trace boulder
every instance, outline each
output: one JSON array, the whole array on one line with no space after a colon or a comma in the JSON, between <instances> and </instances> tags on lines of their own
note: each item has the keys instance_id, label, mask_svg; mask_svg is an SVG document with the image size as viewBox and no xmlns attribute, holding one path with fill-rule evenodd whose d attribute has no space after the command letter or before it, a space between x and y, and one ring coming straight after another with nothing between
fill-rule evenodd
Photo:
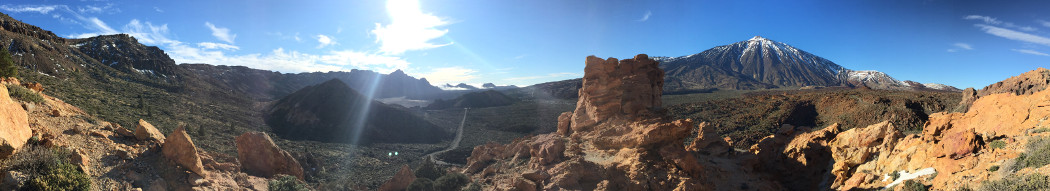
<instances>
[{"instance_id":1,"label":"boulder","mask_svg":"<svg viewBox=\"0 0 1050 191\"><path fill-rule=\"evenodd\" d=\"M857 166L866 162L873 157L877 156L881 151L891 152L896 143L903 135L888 121L884 121L864 128L857 128L848 130L838 134L829 146L834 163L832 167L831 173L835 178L831 188L840 188L853 174L854 170Z\"/></svg>"},{"instance_id":2,"label":"boulder","mask_svg":"<svg viewBox=\"0 0 1050 191\"><path fill-rule=\"evenodd\" d=\"M537 161L541 165L546 165L555 162L561 161L564 155L565 147L565 142L560 135L554 134L537 135L530 146L530 154L533 158L532 159Z\"/></svg>"},{"instance_id":3,"label":"boulder","mask_svg":"<svg viewBox=\"0 0 1050 191\"><path fill-rule=\"evenodd\" d=\"M569 136L571 133L570 127L571 125L572 112L564 112L559 115L558 120L557 129L557 133L564 136Z\"/></svg>"},{"instance_id":4,"label":"boulder","mask_svg":"<svg viewBox=\"0 0 1050 191\"><path fill-rule=\"evenodd\" d=\"M411 169L408 165L403 165L401 169L389 180L380 186L378 190L381 191L398 191L405 190L411 182L413 182L416 178Z\"/></svg>"},{"instance_id":5,"label":"boulder","mask_svg":"<svg viewBox=\"0 0 1050 191\"><path fill-rule=\"evenodd\" d=\"M205 172L200 157L193 141L185 131L184 126L179 126L176 130L169 135L162 148L162 152L165 157L179 165L190 170L198 175L205 176Z\"/></svg>"},{"instance_id":6,"label":"boulder","mask_svg":"<svg viewBox=\"0 0 1050 191\"><path fill-rule=\"evenodd\" d=\"M136 129L134 133L136 138L141 141L147 141L156 142L162 144L165 142L165 136L151 124L141 119L140 119L137 125Z\"/></svg>"},{"instance_id":7,"label":"boulder","mask_svg":"<svg viewBox=\"0 0 1050 191\"><path fill-rule=\"evenodd\" d=\"M20 104L10 98L7 88L0 87L0 159L6 158L14 153L14 152L23 147L26 142L32 135L32 131L29 126L28 115L27 113Z\"/></svg>"},{"instance_id":8,"label":"boulder","mask_svg":"<svg viewBox=\"0 0 1050 191\"><path fill-rule=\"evenodd\" d=\"M292 155L278 147L268 135L262 132L247 132L239 136L235 139L238 155L238 159L241 163L243 168L247 173L265 177L272 177L278 174L285 174L295 176L300 179L304 179L304 171L299 163Z\"/></svg>"},{"instance_id":9,"label":"boulder","mask_svg":"<svg viewBox=\"0 0 1050 191\"><path fill-rule=\"evenodd\" d=\"M42 92L43 88L42 84L33 82L33 83L26 82L28 83L23 83L22 86L23 86L38 93Z\"/></svg>"},{"instance_id":10,"label":"boulder","mask_svg":"<svg viewBox=\"0 0 1050 191\"><path fill-rule=\"evenodd\" d=\"M690 145L688 145L684 148L688 151L691 151L705 153L719 156L723 156L729 152L732 149L726 141L718 135L714 127L705 122L703 122L698 125L698 131L697 136Z\"/></svg>"}]
</instances>

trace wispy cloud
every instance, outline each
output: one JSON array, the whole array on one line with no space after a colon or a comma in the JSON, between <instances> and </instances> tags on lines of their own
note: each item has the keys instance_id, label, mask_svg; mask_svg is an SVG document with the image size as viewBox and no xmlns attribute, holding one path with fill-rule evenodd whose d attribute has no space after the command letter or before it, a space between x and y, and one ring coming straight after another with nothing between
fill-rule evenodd
<instances>
[{"instance_id":1,"label":"wispy cloud","mask_svg":"<svg viewBox=\"0 0 1050 191\"><path fill-rule=\"evenodd\" d=\"M1042 25L1042 26L1050 28L1050 21L1042 20L1037 20L1036 22Z\"/></svg>"},{"instance_id":2,"label":"wispy cloud","mask_svg":"<svg viewBox=\"0 0 1050 191\"><path fill-rule=\"evenodd\" d=\"M21 13L24 12L36 12L42 14L46 14L59 8L59 5L0 5L0 10L3 10L7 12Z\"/></svg>"},{"instance_id":3,"label":"wispy cloud","mask_svg":"<svg viewBox=\"0 0 1050 191\"><path fill-rule=\"evenodd\" d=\"M976 15L969 15L962 18L968 20L977 20L981 21L985 24L990 25L997 25L1009 28L1013 28L1018 30L1031 32L1033 31L1037 31L1038 29L1034 27L1028 26L1020 26L1015 24L1011 22L1005 22L993 17L988 16Z\"/></svg>"},{"instance_id":4,"label":"wispy cloud","mask_svg":"<svg viewBox=\"0 0 1050 191\"><path fill-rule=\"evenodd\" d=\"M1050 54L1045 53L1034 50L1028 49L1012 49L1010 50L1015 51L1021 53L1034 55L1045 56L1050 56Z\"/></svg>"},{"instance_id":5,"label":"wispy cloud","mask_svg":"<svg viewBox=\"0 0 1050 191\"><path fill-rule=\"evenodd\" d=\"M960 50L972 50L973 48L970 44L964 43L958 42L960 43L955 43L951 45L955 47L956 48L953 48L947 49L947 52L957 52Z\"/></svg>"},{"instance_id":6,"label":"wispy cloud","mask_svg":"<svg viewBox=\"0 0 1050 191\"><path fill-rule=\"evenodd\" d=\"M433 84L460 83L465 83L478 77L473 74L478 72L477 70L469 69L458 66L453 67L435 68L428 73L424 73L422 76L426 78L430 82Z\"/></svg>"},{"instance_id":7,"label":"wispy cloud","mask_svg":"<svg viewBox=\"0 0 1050 191\"><path fill-rule=\"evenodd\" d=\"M158 7L153 7L153 9L157 12L162 13L166 12L164 10Z\"/></svg>"},{"instance_id":8,"label":"wispy cloud","mask_svg":"<svg viewBox=\"0 0 1050 191\"><path fill-rule=\"evenodd\" d=\"M317 48L321 48L332 45L337 44L338 44L332 37L324 35L319 34L318 36L317 34L317 39L319 44L317 47ZM297 36L296 38L297 42L299 40Z\"/></svg>"},{"instance_id":9,"label":"wispy cloud","mask_svg":"<svg viewBox=\"0 0 1050 191\"><path fill-rule=\"evenodd\" d=\"M646 11L646 13L639 19L636 21L643 22L644 22L648 20L652 14L652 12L650 11Z\"/></svg>"},{"instance_id":10,"label":"wispy cloud","mask_svg":"<svg viewBox=\"0 0 1050 191\"><path fill-rule=\"evenodd\" d=\"M391 19L391 23L384 25L376 22L376 28L370 32L376 36L376 42L380 44L380 51L384 53L396 55L401 54L407 51L422 50L440 47L452 44L451 42L443 44L432 43L433 40L441 37L448 33L448 29L438 29L438 27L444 26L450 24L446 20L431 14L422 12L420 5L418 0L388 0L386 5L387 11Z\"/></svg>"},{"instance_id":11,"label":"wispy cloud","mask_svg":"<svg viewBox=\"0 0 1050 191\"><path fill-rule=\"evenodd\" d=\"M974 24L978 27L985 32L989 34L1009 39L1014 40L1030 43L1039 44L1043 45L1050 46L1050 38L1040 36L1031 34L998 27L982 24Z\"/></svg>"},{"instance_id":12,"label":"wispy cloud","mask_svg":"<svg viewBox=\"0 0 1050 191\"><path fill-rule=\"evenodd\" d=\"M239 50L239 47L233 45L220 43L208 42L202 42L197 44L200 47L207 50L208 49L215 49L234 50Z\"/></svg>"},{"instance_id":13,"label":"wispy cloud","mask_svg":"<svg viewBox=\"0 0 1050 191\"><path fill-rule=\"evenodd\" d=\"M209 22L205 22L205 26L206 26L212 31L212 35L218 39L225 42L232 44L233 44L235 39L238 36L235 34L231 34L230 29L222 27L218 27L215 25Z\"/></svg>"}]
</instances>

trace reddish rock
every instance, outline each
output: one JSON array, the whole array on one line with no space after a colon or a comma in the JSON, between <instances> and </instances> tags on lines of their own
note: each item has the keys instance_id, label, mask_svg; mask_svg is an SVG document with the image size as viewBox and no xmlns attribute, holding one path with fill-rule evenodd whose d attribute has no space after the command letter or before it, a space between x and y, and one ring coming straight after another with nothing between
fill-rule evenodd
<instances>
[{"instance_id":1,"label":"reddish rock","mask_svg":"<svg viewBox=\"0 0 1050 191\"><path fill-rule=\"evenodd\" d=\"M405 190L411 182L413 182L416 178L414 174L411 169L407 165L403 165L401 169L389 180L380 186L378 190L381 191L398 191Z\"/></svg>"},{"instance_id":2,"label":"reddish rock","mask_svg":"<svg viewBox=\"0 0 1050 191\"><path fill-rule=\"evenodd\" d=\"M183 126L179 126L173 133L169 135L163 145L162 150L163 155L170 160L183 167L188 169L194 173L202 176L206 176L200 157L193 141L185 131Z\"/></svg>"},{"instance_id":3,"label":"reddish rock","mask_svg":"<svg viewBox=\"0 0 1050 191\"><path fill-rule=\"evenodd\" d=\"M151 124L141 119L140 119L137 125L135 132L135 136L138 140L143 141L151 141L156 142L162 144L165 142L165 136Z\"/></svg>"},{"instance_id":4,"label":"reddish rock","mask_svg":"<svg viewBox=\"0 0 1050 191\"><path fill-rule=\"evenodd\" d=\"M62 116L60 111L56 109L53 109L51 112L51 116L56 117L60 117Z\"/></svg>"},{"instance_id":5,"label":"reddish rock","mask_svg":"<svg viewBox=\"0 0 1050 191\"><path fill-rule=\"evenodd\" d=\"M571 127L574 132L588 128L603 121L621 118L630 118L649 113L662 106L661 97L664 78L664 73L659 67L659 62L648 58L646 54L640 54L631 59L627 59L620 61L614 58L604 60L594 56L587 56L583 84L579 91L579 97L576 109L573 113Z\"/></svg>"},{"instance_id":6,"label":"reddish rock","mask_svg":"<svg viewBox=\"0 0 1050 191\"><path fill-rule=\"evenodd\" d=\"M557 129L557 133L564 136L569 136L571 133L571 128L570 130L572 116L572 112L564 112L559 115L558 120Z\"/></svg>"},{"instance_id":7,"label":"reddish rock","mask_svg":"<svg viewBox=\"0 0 1050 191\"><path fill-rule=\"evenodd\" d=\"M564 154L565 146L565 142L560 135L552 134L545 134L543 135L539 135L534 138L532 143L530 146L530 155L541 165L545 165L549 164L553 162L557 162L561 161Z\"/></svg>"},{"instance_id":8,"label":"reddish rock","mask_svg":"<svg viewBox=\"0 0 1050 191\"><path fill-rule=\"evenodd\" d=\"M22 147L31 136L32 138L32 131L29 126L28 115L24 109L15 101L10 98L7 88L0 87L0 159L6 158Z\"/></svg>"},{"instance_id":9,"label":"reddish rock","mask_svg":"<svg viewBox=\"0 0 1050 191\"><path fill-rule=\"evenodd\" d=\"M1016 95L1029 95L1047 89L1050 85L1050 70L1040 67L1035 70L1029 71L1017 76L1014 76L999 82L987 86L975 92L970 89L964 90L963 95L958 111L962 112L966 112L973 103L973 102L982 97L995 94L1008 93Z\"/></svg>"},{"instance_id":10,"label":"reddish rock","mask_svg":"<svg viewBox=\"0 0 1050 191\"><path fill-rule=\"evenodd\" d=\"M698 131L697 136L690 145L686 146L684 150L690 151L713 154L711 155L723 156L727 153L732 149L726 141L718 135L715 131L715 127L711 126L707 122L703 122L698 125Z\"/></svg>"},{"instance_id":11,"label":"reddish rock","mask_svg":"<svg viewBox=\"0 0 1050 191\"><path fill-rule=\"evenodd\" d=\"M23 86L38 93L42 92L43 88L42 84L38 83L30 83L26 82L28 83L23 83L22 86Z\"/></svg>"},{"instance_id":12,"label":"reddish rock","mask_svg":"<svg viewBox=\"0 0 1050 191\"><path fill-rule=\"evenodd\" d=\"M471 153L471 154L467 159L467 164L464 173L474 173L478 172L487 166L494 160L502 155L505 148L505 146L501 144L490 142L490 143L483 145L476 146Z\"/></svg>"},{"instance_id":13,"label":"reddish rock","mask_svg":"<svg viewBox=\"0 0 1050 191\"><path fill-rule=\"evenodd\" d=\"M285 174L295 176L301 179L305 178L303 169L297 160L292 157L289 153L279 148L267 134L260 132L246 132L235 139L238 155L238 159L247 173L267 177L272 177L278 174Z\"/></svg>"},{"instance_id":14,"label":"reddish rock","mask_svg":"<svg viewBox=\"0 0 1050 191\"><path fill-rule=\"evenodd\" d=\"M831 187L837 190L845 184L847 179L853 177L854 168L861 164L866 163L870 159L883 151L891 152L896 143L903 136L889 121L886 121L863 128L856 128L845 131L836 136L830 145L831 154L835 162L832 167L831 174L836 177Z\"/></svg>"},{"instance_id":15,"label":"reddish rock","mask_svg":"<svg viewBox=\"0 0 1050 191\"><path fill-rule=\"evenodd\" d=\"M90 158L81 151L77 150L77 151L73 152L70 157L71 162L79 167L83 172L89 176L91 175L90 166Z\"/></svg>"}]
</instances>

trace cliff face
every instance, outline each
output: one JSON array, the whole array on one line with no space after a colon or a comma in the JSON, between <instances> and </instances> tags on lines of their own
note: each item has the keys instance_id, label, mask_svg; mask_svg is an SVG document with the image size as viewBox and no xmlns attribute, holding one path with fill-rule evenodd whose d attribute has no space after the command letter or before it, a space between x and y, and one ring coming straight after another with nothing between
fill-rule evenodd
<instances>
[{"instance_id":1,"label":"cliff face","mask_svg":"<svg viewBox=\"0 0 1050 191\"><path fill-rule=\"evenodd\" d=\"M572 119L572 129L577 130L586 128L607 120L618 119L629 119L651 113L662 105L660 97L662 92L664 73L659 67L659 62L648 58L646 54L640 54L631 59L627 59L620 61L614 58L603 60L594 56L587 57L583 85L579 91L579 98Z\"/></svg>"}]
</instances>

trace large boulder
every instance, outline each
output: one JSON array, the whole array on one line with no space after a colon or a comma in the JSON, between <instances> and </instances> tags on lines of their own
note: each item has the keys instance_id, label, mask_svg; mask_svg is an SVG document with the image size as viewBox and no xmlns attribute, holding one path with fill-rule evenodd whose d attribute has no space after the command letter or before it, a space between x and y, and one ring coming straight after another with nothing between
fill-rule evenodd
<instances>
[{"instance_id":1,"label":"large boulder","mask_svg":"<svg viewBox=\"0 0 1050 191\"><path fill-rule=\"evenodd\" d=\"M260 132L247 132L239 136L235 139L238 155L238 159L241 163L243 168L247 173L267 177L272 177L278 174L283 174L292 175L302 179L304 178L304 171L299 162L295 159L287 152L279 148L267 134Z\"/></svg>"},{"instance_id":2,"label":"large boulder","mask_svg":"<svg viewBox=\"0 0 1050 191\"><path fill-rule=\"evenodd\" d=\"M28 115L24 109L16 102L10 98L7 88L0 85L0 158L6 158L14 153L14 152L23 147L26 142L32 135L32 131L29 126L28 119Z\"/></svg>"},{"instance_id":3,"label":"large boulder","mask_svg":"<svg viewBox=\"0 0 1050 191\"><path fill-rule=\"evenodd\" d=\"M162 144L165 142L165 136L151 124L141 119L138 122L135 132L135 136L138 140L143 141L151 141L156 142Z\"/></svg>"},{"instance_id":4,"label":"large boulder","mask_svg":"<svg viewBox=\"0 0 1050 191\"><path fill-rule=\"evenodd\" d=\"M631 59L627 59L620 61L614 58L609 58L604 60L594 56L590 56L586 58L585 74L583 78L583 85L580 89L577 107L573 113L571 127L574 132L587 128L607 120L625 118L629 119L638 116L649 113L661 107L662 103L660 98L664 81L664 72L659 67L659 62L648 58L646 54L640 54Z\"/></svg>"},{"instance_id":5,"label":"large boulder","mask_svg":"<svg viewBox=\"0 0 1050 191\"><path fill-rule=\"evenodd\" d=\"M398 191L405 190L411 182L412 183L416 178L416 177L408 165L403 165L401 169L389 180L380 186L378 190L381 191Z\"/></svg>"},{"instance_id":6,"label":"large boulder","mask_svg":"<svg viewBox=\"0 0 1050 191\"><path fill-rule=\"evenodd\" d=\"M882 152L887 152L892 151L895 145L903 135L889 121L885 121L862 128L857 128L848 130L841 133L836 136L829 146L834 163L832 167L831 173L835 178L832 184L832 189L843 189L848 190L851 186L845 185L848 179L858 175L854 174L858 165L865 163Z\"/></svg>"},{"instance_id":7,"label":"large boulder","mask_svg":"<svg viewBox=\"0 0 1050 191\"><path fill-rule=\"evenodd\" d=\"M171 134L167 138L163 145L162 152L165 157L179 165L182 166L199 175L205 176L205 172L203 167L202 162L194 143L184 129L184 126L180 126Z\"/></svg>"},{"instance_id":8,"label":"large boulder","mask_svg":"<svg viewBox=\"0 0 1050 191\"><path fill-rule=\"evenodd\" d=\"M718 135L714 127L705 122L701 122L698 126L699 131L696 137L691 144L686 146L685 150L704 153L720 156L723 156L732 150L732 149L726 141Z\"/></svg>"}]
</instances>

